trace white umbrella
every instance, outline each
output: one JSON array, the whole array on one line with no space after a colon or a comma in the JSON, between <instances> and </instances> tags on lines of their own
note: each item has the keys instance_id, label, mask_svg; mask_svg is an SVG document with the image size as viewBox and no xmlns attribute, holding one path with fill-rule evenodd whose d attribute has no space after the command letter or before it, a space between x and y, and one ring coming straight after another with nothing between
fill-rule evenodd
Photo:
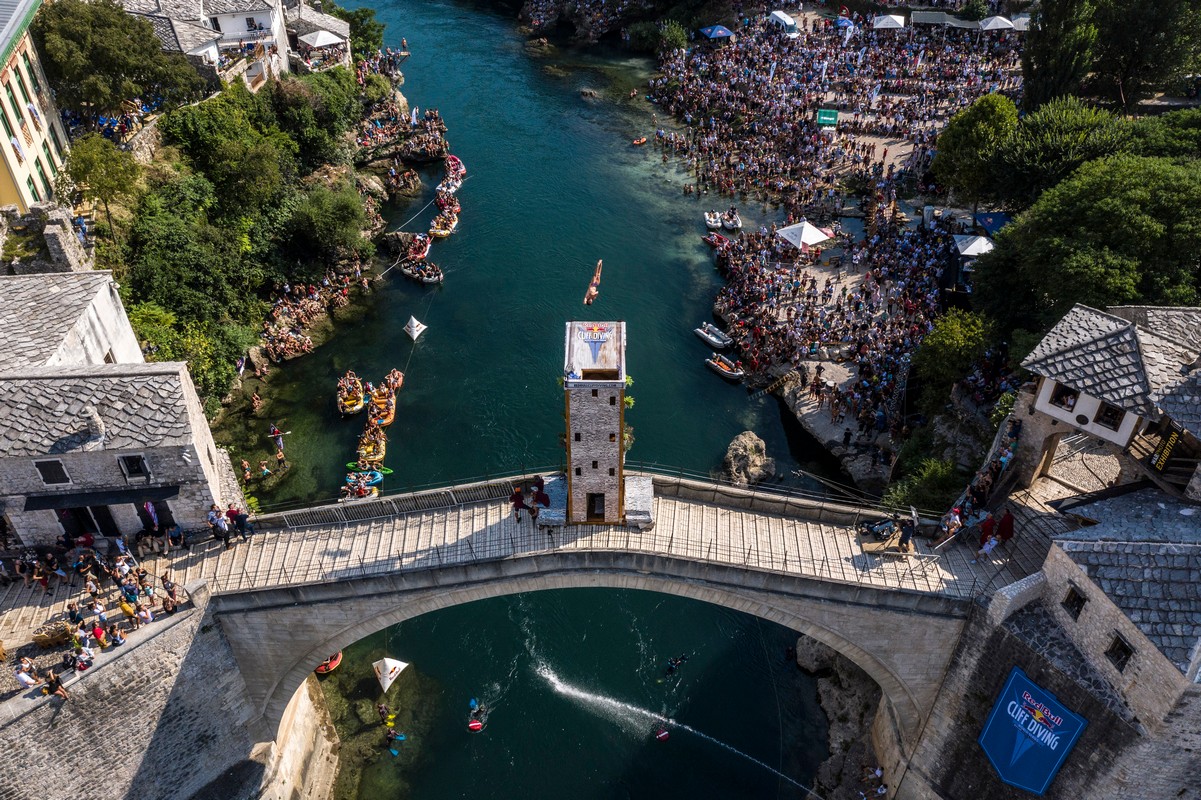
<instances>
[{"instance_id":1,"label":"white umbrella","mask_svg":"<svg viewBox=\"0 0 1201 800\"><path fill-rule=\"evenodd\" d=\"M817 244L833 238L833 232L829 229L820 228L805 221L777 230L777 235L799 249L806 250L808 246Z\"/></svg>"},{"instance_id":2,"label":"white umbrella","mask_svg":"<svg viewBox=\"0 0 1201 800\"><path fill-rule=\"evenodd\" d=\"M905 27L904 17L899 15L882 15L874 18L871 26L875 29L901 29Z\"/></svg>"},{"instance_id":3,"label":"white umbrella","mask_svg":"<svg viewBox=\"0 0 1201 800\"><path fill-rule=\"evenodd\" d=\"M974 257L988 252L994 249L994 245L991 239L983 236L975 235L956 235L954 238L958 251L961 255Z\"/></svg>"},{"instance_id":4,"label":"white umbrella","mask_svg":"<svg viewBox=\"0 0 1201 800\"><path fill-rule=\"evenodd\" d=\"M321 48L344 43L344 39L331 32L324 30L318 30L313 32L299 37L299 41L315 48Z\"/></svg>"},{"instance_id":5,"label":"white umbrella","mask_svg":"<svg viewBox=\"0 0 1201 800\"><path fill-rule=\"evenodd\" d=\"M1014 30L1021 32L1026 32L1029 28L1031 18L1030 14L1020 14L1014 16L1011 20Z\"/></svg>"},{"instance_id":6,"label":"white umbrella","mask_svg":"<svg viewBox=\"0 0 1201 800\"><path fill-rule=\"evenodd\" d=\"M1014 25L1009 19L999 16L990 16L981 20L979 24L980 29L986 31L1014 29Z\"/></svg>"},{"instance_id":7,"label":"white umbrella","mask_svg":"<svg viewBox=\"0 0 1201 800\"><path fill-rule=\"evenodd\" d=\"M407 663L389 658L384 658L373 663L373 669L384 693L386 693L392 684L400 674L408 665Z\"/></svg>"},{"instance_id":8,"label":"white umbrella","mask_svg":"<svg viewBox=\"0 0 1201 800\"><path fill-rule=\"evenodd\" d=\"M427 329L426 325L420 322L414 317L413 315L403 329L410 335L412 340L416 341L419 336Z\"/></svg>"}]
</instances>

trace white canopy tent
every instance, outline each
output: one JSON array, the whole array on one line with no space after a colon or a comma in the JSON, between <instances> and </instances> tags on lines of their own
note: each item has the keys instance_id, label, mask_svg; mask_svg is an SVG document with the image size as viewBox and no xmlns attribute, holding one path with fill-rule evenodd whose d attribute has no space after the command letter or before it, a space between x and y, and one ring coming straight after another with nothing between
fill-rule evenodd
<instances>
[{"instance_id":1,"label":"white canopy tent","mask_svg":"<svg viewBox=\"0 0 1201 800\"><path fill-rule=\"evenodd\" d=\"M1019 32L1023 32L1028 31L1030 25L1031 17L1029 13L1016 15L1011 19L1014 29Z\"/></svg>"},{"instance_id":2,"label":"white canopy tent","mask_svg":"<svg viewBox=\"0 0 1201 800\"><path fill-rule=\"evenodd\" d=\"M805 252L810 245L815 245L833 238L833 232L829 229L819 228L806 221L798 223L778 230L776 235Z\"/></svg>"},{"instance_id":3,"label":"white canopy tent","mask_svg":"<svg viewBox=\"0 0 1201 800\"><path fill-rule=\"evenodd\" d=\"M874 18L872 22L873 29L903 29L905 25L904 17L899 15L882 15Z\"/></svg>"},{"instance_id":4,"label":"white canopy tent","mask_svg":"<svg viewBox=\"0 0 1201 800\"><path fill-rule=\"evenodd\" d=\"M987 237L976 235L955 235L954 238L958 252L963 256L974 257L987 253L994 249L993 241Z\"/></svg>"},{"instance_id":5,"label":"white canopy tent","mask_svg":"<svg viewBox=\"0 0 1201 800\"><path fill-rule=\"evenodd\" d=\"M346 41L330 31L324 30L318 30L313 32L299 37L299 41L314 48L322 48L342 44Z\"/></svg>"},{"instance_id":6,"label":"white canopy tent","mask_svg":"<svg viewBox=\"0 0 1201 800\"><path fill-rule=\"evenodd\" d=\"M1009 19L999 16L991 16L980 20L979 26L981 30L986 31L1007 30L1014 29L1014 24Z\"/></svg>"}]
</instances>

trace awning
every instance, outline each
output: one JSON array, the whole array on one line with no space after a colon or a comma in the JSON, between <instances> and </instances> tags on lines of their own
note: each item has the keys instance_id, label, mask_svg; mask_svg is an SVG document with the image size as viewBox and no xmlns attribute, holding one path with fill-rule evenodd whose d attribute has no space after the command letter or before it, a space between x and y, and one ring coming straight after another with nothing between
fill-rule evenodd
<instances>
[{"instance_id":1,"label":"awning","mask_svg":"<svg viewBox=\"0 0 1201 800\"><path fill-rule=\"evenodd\" d=\"M811 245L815 245L833 238L833 233L830 229L820 228L805 221L779 229L776 235L799 249L806 250Z\"/></svg>"},{"instance_id":2,"label":"awning","mask_svg":"<svg viewBox=\"0 0 1201 800\"><path fill-rule=\"evenodd\" d=\"M997 212L989 212L976 214L976 222L990 235L996 235L997 232L1011 221L1012 217L1008 214Z\"/></svg>"},{"instance_id":3,"label":"awning","mask_svg":"<svg viewBox=\"0 0 1201 800\"><path fill-rule=\"evenodd\" d=\"M903 29L905 25L904 17L899 15L882 15L874 18L872 22L873 29Z\"/></svg>"},{"instance_id":4,"label":"awning","mask_svg":"<svg viewBox=\"0 0 1201 800\"><path fill-rule=\"evenodd\" d=\"M984 31L1007 30L1014 29L1014 25L1009 19L999 16L990 16L981 20L979 25L980 29Z\"/></svg>"},{"instance_id":5,"label":"awning","mask_svg":"<svg viewBox=\"0 0 1201 800\"><path fill-rule=\"evenodd\" d=\"M700 33L708 39L715 39L732 37L733 33L727 27L720 25L716 25L700 28Z\"/></svg>"},{"instance_id":6,"label":"awning","mask_svg":"<svg viewBox=\"0 0 1201 800\"><path fill-rule=\"evenodd\" d=\"M954 238L958 252L962 255L972 257L978 256L988 252L994 249L994 243L988 238L983 236L971 235L955 235Z\"/></svg>"},{"instance_id":7,"label":"awning","mask_svg":"<svg viewBox=\"0 0 1201 800\"><path fill-rule=\"evenodd\" d=\"M335 45L343 44L345 40L337 35L325 30L318 30L313 32L299 37L299 41L315 48L322 48Z\"/></svg>"},{"instance_id":8,"label":"awning","mask_svg":"<svg viewBox=\"0 0 1201 800\"><path fill-rule=\"evenodd\" d=\"M149 501L165 500L178 496L179 486L150 487L92 492L68 492L26 497L24 511L52 510L56 509L126 504L139 504Z\"/></svg>"}]
</instances>

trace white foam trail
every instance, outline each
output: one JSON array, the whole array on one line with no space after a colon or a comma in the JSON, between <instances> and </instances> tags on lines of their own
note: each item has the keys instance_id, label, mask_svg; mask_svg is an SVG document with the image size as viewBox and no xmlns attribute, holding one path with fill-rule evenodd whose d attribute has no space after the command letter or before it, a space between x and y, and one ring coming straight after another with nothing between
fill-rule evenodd
<instances>
[{"instance_id":1,"label":"white foam trail","mask_svg":"<svg viewBox=\"0 0 1201 800\"><path fill-rule=\"evenodd\" d=\"M645 735L648 721L690 733L758 765L806 792L806 796L821 798L813 790L760 760L694 728L670 718L617 699L590 692L565 682L545 663L536 666L535 672L546 681L556 693L572 699L597 712L604 718L618 725L628 732Z\"/></svg>"}]
</instances>

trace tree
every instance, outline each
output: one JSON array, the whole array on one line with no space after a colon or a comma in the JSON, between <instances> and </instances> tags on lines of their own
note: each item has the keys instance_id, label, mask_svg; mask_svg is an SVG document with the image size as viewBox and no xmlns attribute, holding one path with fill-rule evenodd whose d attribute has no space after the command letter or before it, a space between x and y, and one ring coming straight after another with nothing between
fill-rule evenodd
<instances>
[{"instance_id":1,"label":"tree","mask_svg":"<svg viewBox=\"0 0 1201 800\"><path fill-rule=\"evenodd\" d=\"M990 12L990 8L987 0L966 0L959 12L958 16L966 20L979 20L987 16Z\"/></svg>"},{"instance_id":2,"label":"tree","mask_svg":"<svg viewBox=\"0 0 1201 800\"><path fill-rule=\"evenodd\" d=\"M361 199L353 187L347 183L331 189L321 185L314 186L301 200L293 214L290 243L297 257L330 259L354 252L368 255L372 244L360 235L367 221Z\"/></svg>"},{"instance_id":3,"label":"tree","mask_svg":"<svg viewBox=\"0 0 1201 800\"><path fill-rule=\"evenodd\" d=\"M349 23L352 49L355 58L367 58L383 48L385 26L377 20L374 9L365 7L349 10L327 0L326 9L328 13Z\"/></svg>"},{"instance_id":4,"label":"tree","mask_svg":"<svg viewBox=\"0 0 1201 800\"><path fill-rule=\"evenodd\" d=\"M669 19L661 23L659 38L659 50L669 52L688 48L688 35L682 24L674 19Z\"/></svg>"},{"instance_id":5,"label":"tree","mask_svg":"<svg viewBox=\"0 0 1201 800\"><path fill-rule=\"evenodd\" d=\"M1201 157L1201 109L1193 108L1150 117L1142 117L1134 121L1133 149L1138 155L1196 159Z\"/></svg>"},{"instance_id":6,"label":"tree","mask_svg":"<svg viewBox=\"0 0 1201 800\"><path fill-rule=\"evenodd\" d=\"M935 321L932 329L914 355L913 366L922 385L922 405L933 412L946 403L955 383L964 377L984 353L991 335L991 324L979 314L952 309Z\"/></svg>"},{"instance_id":7,"label":"tree","mask_svg":"<svg viewBox=\"0 0 1201 800\"><path fill-rule=\"evenodd\" d=\"M932 168L939 181L975 204L988 194L993 167L993 158L998 148L1013 132L1017 125L1017 110L1012 101L1000 94L990 94L982 97L952 118L937 140L937 152Z\"/></svg>"},{"instance_id":8,"label":"tree","mask_svg":"<svg viewBox=\"0 0 1201 800\"><path fill-rule=\"evenodd\" d=\"M968 477L958 471L953 461L933 458L927 458L922 460L915 471L889 486L882 499L884 505L902 509L911 506L926 511L941 511L949 507L964 489Z\"/></svg>"},{"instance_id":9,"label":"tree","mask_svg":"<svg viewBox=\"0 0 1201 800\"><path fill-rule=\"evenodd\" d=\"M1098 0L1096 16L1100 34L1096 43L1097 54L1093 66L1098 90L1113 95L1123 108L1130 110L1156 87L1168 83L1196 66L1201 60L1201 0L1160 0L1150 5L1139 0Z\"/></svg>"},{"instance_id":10,"label":"tree","mask_svg":"<svg viewBox=\"0 0 1201 800\"><path fill-rule=\"evenodd\" d=\"M1074 97L1061 97L1046 103L1020 120L1012 135L999 146L994 163L991 195L1004 205L1021 210L1032 204L1042 192L1061 181L1085 162L1126 151L1130 147L1132 130L1130 125L1109 112L1092 107Z\"/></svg>"},{"instance_id":11,"label":"tree","mask_svg":"<svg viewBox=\"0 0 1201 800\"><path fill-rule=\"evenodd\" d=\"M63 172L74 186L85 198L102 203L110 230L115 234L109 206L110 202L133 195L140 173L140 167L129 152L120 150L110 140L96 133L88 133L74 142L66 158Z\"/></svg>"},{"instance_id":12,"label":"tree","mask_svg":"<svg viewBox=\"0 0 1201 800\"><path fill-rule=\"evenodd\" d=\"M1035 8L1025 39L1022 55L1024 108L1031 111L1056 98L1076 94L1091 71L1095 59L1098 28L1095 21L1096 0L1042 0Z\"/></svg>"},{"instance_id":13,"label":"tree","mask_svg":"<svg viewBox=\"0 0 1201 800\"><path fill-rule=\"evenodd\" d=\"M1201 189L1201 171L1195 162L1176 163L1169 159L1119 155L1086 163L1068 178L1046 192L998 235L995 249L978 260L974 296L975 307L1002 323L1003 329L1045 330L1077 302L1100 308L1125 303L1161 305L1195 305L1201 295Z\"/></svg>"},{"instance_id":14,"label":"tree","mask_svg":"<svg viewBox=\"0 0 1201 800\"><path fill-rule=\"evenodd\" d=\"M43 66L59 107L76 112L86 119L94 121L98 116L121 113L123 102L136 97L161 98L169 106L190 100L199 93L203 84L198 74L180 53L165 54L149 20L128 14L115 0L58 0L40 7L31 29Z\"/></svg>"}]
</instances>

